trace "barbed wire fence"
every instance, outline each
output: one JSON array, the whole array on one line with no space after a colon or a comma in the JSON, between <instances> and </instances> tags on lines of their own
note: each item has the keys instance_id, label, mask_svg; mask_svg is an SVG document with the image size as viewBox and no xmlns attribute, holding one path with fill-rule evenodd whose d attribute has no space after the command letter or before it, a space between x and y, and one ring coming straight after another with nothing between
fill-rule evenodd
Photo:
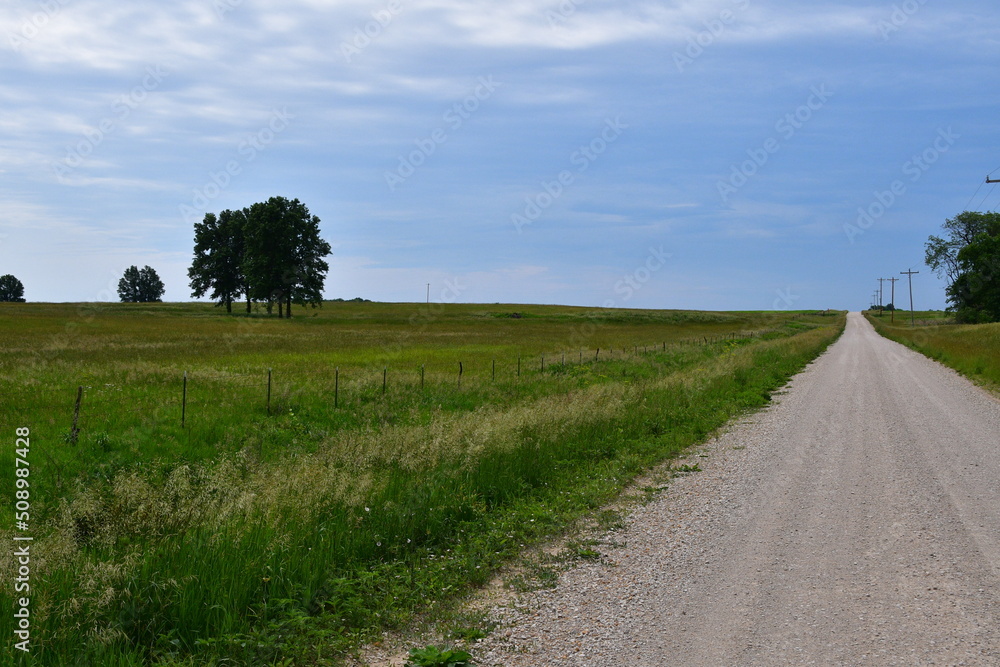
<instances>
[{"instance_id":1,"label":"barbed wire fence","mask_svg":"<svg viewBox=\"0 0 1000 667\"><path fill-rule=\"evenodd\" d=\"M157 374L161 381L142 384L127 376L113 382L84 381L72 388L33 386L9 406L22 414L44 412L55 429L61 429L67 444L76 445L82 432L104 435L132 427L180 426L183 430L201 422L201 415L227 409L265 417L287 413L297 397L307 396L337 410L353 409L384 398L391 392L466 391L473 387L506 382L515 387L525 377L548 373L558 378L564 372L572 379L572 368L601 362L624 361L685 346L712 346L731 341L758 339L780 331L781 327L740 331L651 343L561 350L549 353L485 359L392 367L388 364L366 368L338 366L288 369L267 368L234 370L202 368L192 370L162 369Z\"/></svg>"}]
</instances>

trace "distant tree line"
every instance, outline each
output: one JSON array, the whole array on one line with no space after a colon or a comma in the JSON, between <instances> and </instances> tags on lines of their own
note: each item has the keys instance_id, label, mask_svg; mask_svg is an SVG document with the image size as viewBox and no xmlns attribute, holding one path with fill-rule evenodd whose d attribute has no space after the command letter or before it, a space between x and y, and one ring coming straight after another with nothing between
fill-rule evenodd
<instances>
[{"instance_id":1,"label":"distant tree line","mask_svg":"<svg viewBox=\"0 0 1000 667\"><path fill-rule=\"evenodd\" d=\"M290 316L292 303L315 305L321 304L325 278L329 268L324 258L332 252L329 244L320 237L319 218L311 214L306 206L297 199L289 200L283 197L274 197L239 210L224 210L217 215L209 212L194 228L195 236L194 259L188 273L193 297L207 295L231 313L234 300L245 299L247 313L251 312L253 302L264 302L270 315L276 303L279 317Z\"/></svg>"},{"instance_id":2,"label":"distant tree line","mask_svg":"<svg viewBox=\"0 0 1000 667\"><path fill-rule=\"evenodd\" d=\"M946 293L950 306L955 312L958 322L979 323L1000 321L1000 214L972 212L966 211L942 224L946 234L944 238L932 235L925 245L925 261L939 276L949 282Z\"/></svg>"}]
</instances>

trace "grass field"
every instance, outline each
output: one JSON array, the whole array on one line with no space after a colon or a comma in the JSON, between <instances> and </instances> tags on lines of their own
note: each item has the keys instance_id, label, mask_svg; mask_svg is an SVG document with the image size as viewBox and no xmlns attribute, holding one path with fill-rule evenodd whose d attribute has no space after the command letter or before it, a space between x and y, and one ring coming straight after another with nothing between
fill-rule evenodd
<instances>
[{"instance_id":1,"label":"grass field","mask_svg":"<svg viewBox=\"0 0 1000 667\"><path fill-rule=\"evenodd\" d=\"M43 665L335 664L355 646L487 581L501 563L607 501L638 473L705 437L737 413L763 405L773 391L832 342L843 328L843 314L635 311L536 306L347 304L297 311L293 320L227 316L204 304L0 305L1 429L12 445L1 450L4 497L13 498L15 428L31 428L31 655L3 646L4 662ZM9 549L0 554L0 579L12 581L18 565ZM8 540L15 532L12 512L5 512L0 527ZM78 388L84 388L75 438L71 434ZM13 637L10 614L0 619L0 634ZM5 584L0 603L13 609L12 590Z\"/></svg>"},{"instance_id":2,"label":"grass field","mask_svg":"<svg viewBox=\"0 0 1000 667\"><path fill-rule=\"evenodd\" d=\"M956 325L948 314L939 311L925 312L914 312L914 326L910 327L909 313L897 312L894 323L890 322L888 313L879 316L868 312L869 320L873 322L880 334L910 347L962 373L968 377L994 390L1000 390L1000 323L973 325Z\"/></svg>"}]
</instances>

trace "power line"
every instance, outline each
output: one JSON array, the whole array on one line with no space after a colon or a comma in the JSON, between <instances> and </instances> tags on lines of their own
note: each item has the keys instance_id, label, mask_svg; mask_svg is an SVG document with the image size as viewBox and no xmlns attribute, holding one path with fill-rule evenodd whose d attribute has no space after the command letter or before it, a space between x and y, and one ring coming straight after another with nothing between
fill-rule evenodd
<instances>
[{"instance_id":1,"label":"power line","mask_svg":"<svg viewBox=\"0 0 1000 667\"><path fill-rule=\"evenodd\" d=\"M999 167L988 174L985 180L981 182L974 193L970 198L966 205L965 210L972 210L969 207L972 202L978 194L984 184L996 183L1000 183L1000 180L989 178L993 173L1000 171L1000 167ZM986 197L985 197L977 208L981 207Z\"/></svg>"},{"instance_id":2,"label":"power line","mask_svg":"<svg viewBox=\"0 0 1000 667\"><path fill-rule=\"evenodd\" d=\"M981 210L986 200L993 192L991 191L987 191L982 199L978 205L977 205L975 210Z\"/></svg>"},{"instance_id":3,"label":"power line","mask_svg":"<svg viewBox=\"0 0 1000 667\"><path fill-rule=\"evenodd\" d=\"M971 210L969 207L973 200L985 183L981 182L974 193L970 198L965 207L964 210Z\"/></svg>"}]
</instances>

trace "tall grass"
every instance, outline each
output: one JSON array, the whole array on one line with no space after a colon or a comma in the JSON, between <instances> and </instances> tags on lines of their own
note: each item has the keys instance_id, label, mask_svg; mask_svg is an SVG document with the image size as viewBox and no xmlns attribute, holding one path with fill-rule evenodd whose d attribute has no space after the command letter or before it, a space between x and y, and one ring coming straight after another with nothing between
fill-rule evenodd
<instances>
[{"instance_id":1,"label":"tall grass","mask_svg":"<svg viewBox=\"0 0 1000 667\"><path fill-rule=\"evenodd\" d=\"M898 318L895 323L888 322L885 317L880 318L868 315L880 334L910 347L995 390L1000 388L1000 323L972 325L961 325L936 317L934 313L915 313L916 327L910 327L908 319Z\"/></svg>"},{"instance_id":2,"label":"tall grass","mask_svg":"<svg viewBox=\"0 0 1000 667\"><path fill-rule=\"evenodd\" d=\"M606 501L641 470L701 439L733 415L765 403L773 390L830 344L844 324L840 316L824 326L799 323L761 339L744 337L707 346L686 345L575 366L553 365L516 384L485 390L461 409L443 410L444 391L417 398L391 397L383 404L410 416L336 429L305 392L297 405L271 420L257 416L242 445L222 448L214 456L149 458L144 465L120 466L103 477L69 469L60 502L53 502L34 545L33 654L18 657L5 645L5 659L30 664L216 664L263 664L286 657L298 664L322 664L382 630L403 624L416 612L488 580L496 566L531 541L557 530L573 517ZM0 553L0 569L6 581L16 565L9 551ZM0 631L10 637L10 618L3 617ZM4 587L0 604L11 605L10 590ZM275 451L262 452L264 439Z\"/></svg>"}]
</instances>

